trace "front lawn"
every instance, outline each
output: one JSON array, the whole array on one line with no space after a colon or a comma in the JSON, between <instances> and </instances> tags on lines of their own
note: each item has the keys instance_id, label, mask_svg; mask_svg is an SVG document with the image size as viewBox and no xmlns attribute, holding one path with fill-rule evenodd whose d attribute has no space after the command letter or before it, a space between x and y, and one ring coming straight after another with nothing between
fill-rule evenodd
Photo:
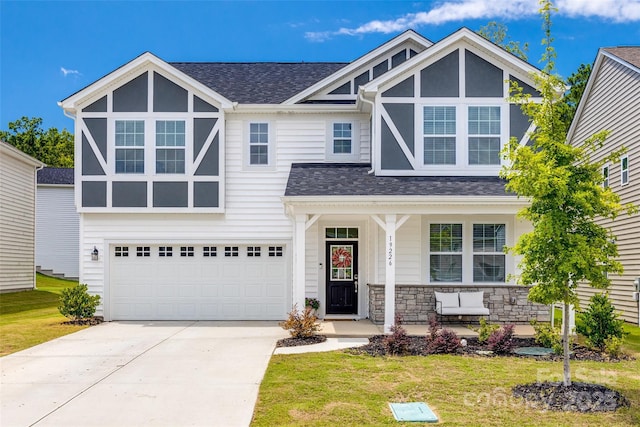
<instances>
[{"instance_id":1,"label":"front lawn","mask_svg":"<svg viewBox=\"0 0 640 427\"><path fill-rule=\"evenodd\" d=\"M623 393L631 403L631 407L612 413L588 414L545 411L532 408L511 396L511 386L544 380L557 381L562 379L562 363L510 357L477 357L444 355L395 357L375 357L337 352L290 355L274 355L261 385L252 426L290 425L295 426L344 426L425 425L418 423L397 423L388 407L389 402L425 401L432 408L445 425L460 426L590 426L594 425L625 426L640 425L640 360L616 363L572 362L573 380L604 384Z\"/></svg>"},{"instance_id":2,"label":"front lawn","mask_svg":"<svg viewBox=\"0 0 640 427\"><path fill-rule=\"evenodd\" d=\"M0 294L0 356L7 355L82 329L87 326L63 325L66 319L58 310L60 292L65 288L74 286L77 282L53 278L37 274L36 285L38 289L30 291Z\"/></svg>"}]
</instances>

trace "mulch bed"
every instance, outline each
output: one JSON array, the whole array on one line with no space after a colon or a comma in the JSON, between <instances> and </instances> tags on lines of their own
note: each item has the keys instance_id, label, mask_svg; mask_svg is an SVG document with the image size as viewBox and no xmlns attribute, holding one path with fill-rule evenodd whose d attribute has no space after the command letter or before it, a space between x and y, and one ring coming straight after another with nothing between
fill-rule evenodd
<instances>
[{"instance_id":1,"label":"mulch bed","mask_svg":"<svg viewBox=\"0 0 640 427\"><path fill-rule=\"evenodd\" d=\"M607 412L630 406L629 401L618 392L598 384L574 382L566 388L561 382L540 382L515 386L512 390L514 396L523 398L529 406L534 408L558 411L589 412Z\"/></svg>"},{"instance_id":2,"label":"mulch bed","mask_svg":"<svg viewBox=\"0 0 640 427\"><path fill-rule=\"evenodd\" d=\"M314 335L314 336L303 338L293 338L293 337L282 339L277 342L276 347L290 347L308 345L322 343L328 338L324 335Z\"/></svg>"},{"instance_id":3,"label":"mulch bed","mask_svg":"<svg viewBox=\"0 0 640 427\"><path fill-rule=\"evenodd\" d=\"M590 349L584 346L575 343L572 348L572 353L570 357L573 360L583 360L601 362L617 362L625 360L633 360L633 357L624 354L617 358L612 358L602 353ZM478 351L485 352L489 350L487 344L480 344L477 338L466 338L467 346L460 348L455 354L465 355L479 357L532 357L530 356L518 355L514 353L502 354L488 354L478 355ZM351 352L361 354L368 354L372 356L386 356L388 353L384 341L385 335L377 335L369 338L369 344L348 350ZM427 339L423 336L408 336L409 343L406 355L411 355L426 356L430 354L427 350ZM523 347L531 347L538 346L533 338L517 338L513 338L514 348ZM563 360L563 355L550 354L548 355L534 357L539 360L558 361Z\"/></svg>"},{"instance_id":4,"label":"mulch bed","mask_svg":"<svg viewBox=\"0 0 640 427\"><path fill-rule=\"evenodd\" d=\"M92 317L94 318L79 319L66 321L61 324L68 325L87 325L94 326L99 324L103 322L103 319L99 317Z\"/></svg>"}]
</instances>

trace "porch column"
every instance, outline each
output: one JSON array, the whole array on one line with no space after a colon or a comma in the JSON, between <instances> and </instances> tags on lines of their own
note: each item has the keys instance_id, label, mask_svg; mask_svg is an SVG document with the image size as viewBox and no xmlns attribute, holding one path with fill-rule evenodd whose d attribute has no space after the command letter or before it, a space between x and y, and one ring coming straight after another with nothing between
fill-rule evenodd
<instances>
[{"instance_id":1,"label":"porch column","mask_svg":"<svg viewBox=\"0 0 640 427\"><path fill-rule=\"evenodd\" d=\"M384 333L391 333L391 327L395 322L395 290L396 280L395 257L395 251L396 247L395 243L396 233L396 214L390 214L385 216L386 245L385 258L385 269L386 273L385 280L385 306Z\"/></svg>"},{"instance_id":2,"label":"porch column","mask_svg":"<svg viewBox=\"0 0 640 427\"><path fill-rule=\"evenodd\" d=\"M292 304L297 304L298 310L305 310L305 285L306 267L305 263L306 251L306 214L297 214L295 218L294 243L293 248L293 279L292 300Z\"/></svg>"}]
</instances>

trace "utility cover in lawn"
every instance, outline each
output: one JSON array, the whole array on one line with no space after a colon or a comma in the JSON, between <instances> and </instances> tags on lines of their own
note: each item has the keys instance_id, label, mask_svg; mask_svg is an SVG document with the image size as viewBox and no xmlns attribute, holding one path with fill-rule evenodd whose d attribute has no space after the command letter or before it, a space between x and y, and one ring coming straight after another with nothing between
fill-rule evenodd
<instances>
[{"instance_id":1,"label":"utility cover in lawn","mask_svg":"<svg viewBox=\"0 0 640 427\"><path fill-rule=\"evenodd\" d=\"M410 402L408 403L391 403L389 404L394 416L397 421L422 422L438 422L438 418L428 406L425 402Z\"/></svg>"}]
</instances>

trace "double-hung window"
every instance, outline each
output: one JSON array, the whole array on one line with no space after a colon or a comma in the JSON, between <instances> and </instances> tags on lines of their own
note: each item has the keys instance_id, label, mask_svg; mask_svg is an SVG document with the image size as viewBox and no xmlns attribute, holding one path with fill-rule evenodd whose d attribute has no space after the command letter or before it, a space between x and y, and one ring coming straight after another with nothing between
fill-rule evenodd
<instances>
[{"instance_id":1,"label":"double-hung window","mask_svg":"<svg viewBox=\"0 0 640 427\"><path fill-rule=\"evenodd\" d=\"M607 165L608 166L603 166L602 170L603 178L603 188L605 188L609 187L609 166Z\"/></svg>"},{"instance_id":2,"label":"double-hung window","mask_svg":"<svg viewBox=\"0 0 640 427\"><path fill-rule=\"evenodd\" d=\"M249 165L269 165L269 127L268 123L250 123L249 134Z\"/></svg>"},{"instance_id":3,"label":"double-hung window","mask_svg":"<svg viewBox=\"0 0 640 427\"><path fill-rule=\"evenodd\" d=\"M468 161L470 165L500 165L500 151L501 147L500 138L500 131L501 127L500 118L500 107L488 106L470 106L468 109Z\"/></svg>"},{"instance_id":4,"label":"double-hung window","mask_svg":"<svg viewBox=\"0 0 640 427\"><path fill-rule=\"evenodd\" d=\"M185 121L160 120L156 122L156 174L185 174Z\"/></svg>"},{"instance_id":5,"label":"double-hung window","mask_svg":"<svg viewBox=\"0 0 640 427\"><path fill-rule=\"evenodd\" d=\"M505 282L505 256L504 252L505 240L505 224L473 224L473 282Z\"/></svg>"},{"instance_id":6,"label":"double-hung window","mask_svg":"<svg viewBox=\"0 0 640 427\"><path fill-rule=\"evenodd\" d=\"M462 224L430 224L429 236L430 254L430 278L431 282L462 282L462 275L463 269L462 265L463 239L463 228Z\"/></svg>"},{"instance_id":7,"label":"double-hung window","mask_svg":"<svg viewBox=\"0 0 640 427\"><path fill-rule=\"evenodd\" d=\"M116 120L115 125L115 172L123 174L144 174L144 120Z\"/></svg>"},{"instance_id":8,"label":"double-hung window","mask_svg":"<svg viewBox=\"0 0 640 427\"><path fill-rule=\"evenodd\" d=\"M621 172L621 185L624 185L628 183L629 179L629 165L628 156L624 156L626 157L621 158L620 162Z\"/></svg>"},{"instance_id":9,"label":"double-hung window","mask_svg":"<svg viewBox=\"0 0 640 427\"><path fill-rule=\"evenodd\" d=\"M423 112L424 116L423 127L424 149L424 165L456 165L456 108L453 106L425 106Z\"/></svg>"},{"instance_id":10,"label":"double-hung window","mask_svg":"<svg viewBox=\"0 0 640 427\"><path fill-rule=\"evenodd\" d=\"M352 123L333 123L333 154L352 154Z\"/></svg>"}]
</instances>

